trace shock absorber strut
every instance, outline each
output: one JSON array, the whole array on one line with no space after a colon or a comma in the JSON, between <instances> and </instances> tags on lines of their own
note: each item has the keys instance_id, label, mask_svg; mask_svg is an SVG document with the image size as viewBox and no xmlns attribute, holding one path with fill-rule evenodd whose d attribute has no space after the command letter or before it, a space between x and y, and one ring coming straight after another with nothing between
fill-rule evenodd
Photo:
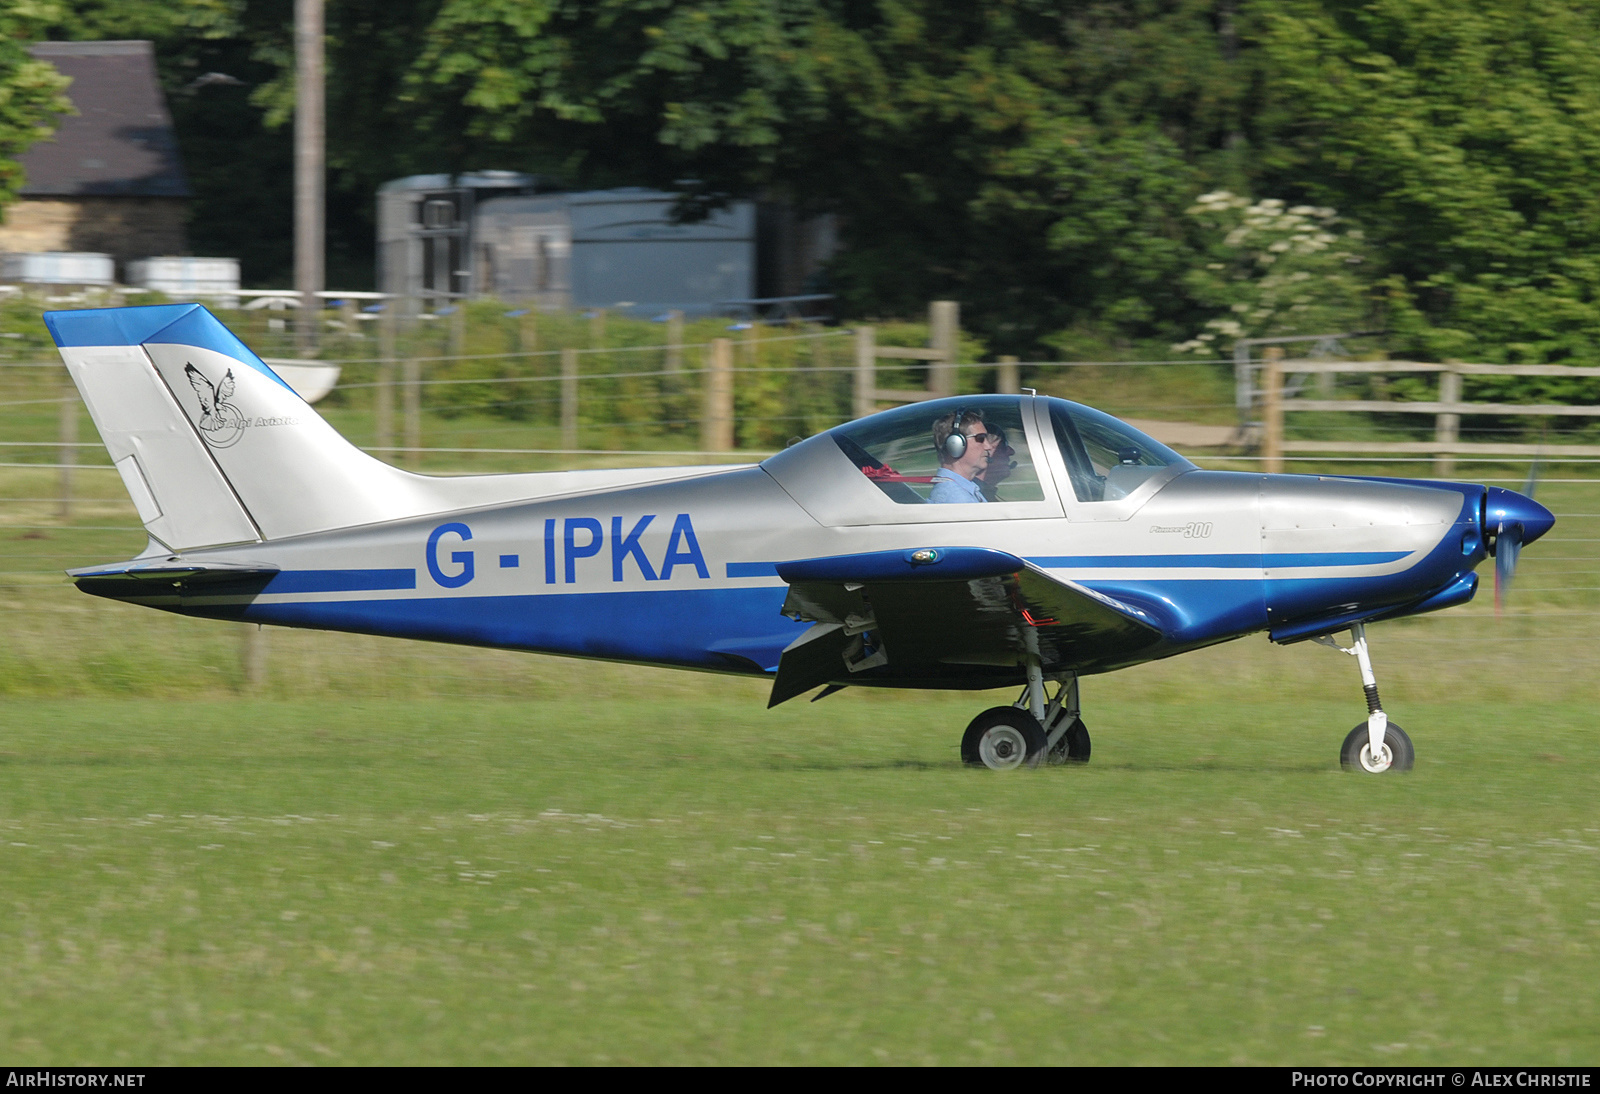
<instances>
[{"instance_id":1,"label":"shock absorber strut","mask_svg":"<svg viewBox=\"0 0 1600 1094\"><path fill-rule=\"evenodd\" d=\"M1367 723L1370 755L1374 764L1386 766L1384 742L1388 726L1388 718L1382 707L1369 653L1364 624L1356 623L1351 625L1352 646L1342 648L1331 636L1322 636L1315 639L1318 643L1355 657L1360 667L1364 692L1369 712Z\"/></svg>"}]
</instances>

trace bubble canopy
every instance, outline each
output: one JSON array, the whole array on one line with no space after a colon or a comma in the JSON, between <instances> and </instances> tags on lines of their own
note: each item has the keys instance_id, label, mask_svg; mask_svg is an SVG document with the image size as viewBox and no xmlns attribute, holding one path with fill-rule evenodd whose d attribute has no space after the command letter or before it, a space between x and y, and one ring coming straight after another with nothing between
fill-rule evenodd
<instances>
[{"instance_id":1,"label":"bubble canopy","mask_svg":"<svg viewBox=\"0 0 1600 1094\"><path fill-rule=\"evenodd\" d=\"M1048 408L1052 432L1079 502L1111 501L1125 497L1151 477L1166 468L1194 469L1195 465L1171 449L1128 424L1093 408L1057 398L1041 400Z\"/></svg>"},{"instance_id":2,"label":"bubble canopy","mask_svg":"<svg viewBox=\"0 0 1600 1094\"><path fill-rule=\"evenodd\" d=\"M1077 501L1087 503L1122 499L1165 468L1190 469L1194 466L1176 452L1126 423L1089 407L1059 399L1024 396L990 395L915 403L841 425L804 444L832 442L860 474L897 505L927 505L940 478L960 473L974 485L963 501L1035 503L1046 497L1038 466L1042 457L1038 445L1055 445ZM963 432L974 435L973 455L953 470L935 449L935 425L943 422L942 437L957 420L968 424ZM771 461L784 462L782 453Z\"/></svg>"}]
</instances>

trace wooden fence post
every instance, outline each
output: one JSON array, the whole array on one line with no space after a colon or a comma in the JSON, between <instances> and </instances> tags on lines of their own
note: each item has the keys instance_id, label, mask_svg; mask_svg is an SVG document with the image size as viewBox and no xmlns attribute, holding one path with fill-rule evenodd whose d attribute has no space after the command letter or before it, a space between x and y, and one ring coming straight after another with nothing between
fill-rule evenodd
<instances>
[{"instance_id":1,"label":"wooden fence post","mask_svg":"<svg viewBox=\"0 0 1600 1094\"><path fill-rule=\"evenodd\" d=\"M1439 373L1438 402L1448 405L1459 404L1461 396L1461 373L1452 369ZM1441 413L1436 416L1435 441L1441 444L1456 444L1459 440L1460 413ZM1455 457L1453 453L1440 452L1435 455L1434 472L1437 477L1452 477L1455 472ZM1448 360L1446 365L1457 363Z\"/></svg>"},{"instance_id":2,"label":"wooden fence post","mask_svg":"<svg viewBox=\"0 0 1600 1094\"><path fill-rule=\"evenodd\" d=\"M1281 361L1284 353L1281 347L1273 346L1265 349L1262 373L1263 393L1263 414L1264 432L1262 450L1266 472L1270 474L1283 473L1283 436L1284 424L1282 394L1282 376Z\"/></svg>"},{"instance_id":3,"label":"wooden fence post","mask_svg":"<svg viewBox=\"0 0 1600 1094\"><path fill-rule=\"evenodd\" d=\"M705 400L701 447L708 452L730 452L734 447L732 344L730 339L720 338L712 340L706 377Z\"/></svg>"},{"instance_id":4,"label":"wooden fence post","mask_svg":"<svg viewBox=\"0 0 1600 1094\"><path fill-rule=\"evenodd\" d=\"M999 394L1020 394L1021 390L1020 377L1020 368L1017 357L1013 355L1004 355L1000 357L996 372L996 389Z\"/></svg>"},{"instance_id":5,"label":"wooden fence post","mask_svg":"<svg viewBox=\"0 0 1600 1094\"><path fill-rule=\"evenodd\" d=\"M871 326L860 326L855 329L855 372L853 417L858 419L871 414L875 408L875 380L876 360L875 329Z\"/></svg>"},{"instance_id":6,"label":"wooden fence post","mask_svg":"<svg viewBox=\"0 0 1600 1094\"><path fill-rule=\"evenodd\" d=\"M448 353L452 356L461 355L464 351L466 332L466 299L459 296L452 299L450 305L453 309L449 317L450 321L449 330L449 348Z\"/></svg>"},{"instance_id":7,"label":"wooden fence post","mask_svg":"<svg viewBox=\"0 0 1600 1094\"><path fill-rule=\"evenodd\" d=\"M74 485L73 478L78 436L78 409L80 398L67 370L63 365L61 375L63 396L59 409L58 429L59 499L59 518L64 521L69 520L72 514Z\"/></svg>"},{"instance_id":8,"label":"wooden fence post","mask_svg":"<svg viewBox=\"0 0 1600 1094\"><path fill-rule=\"evenodd\" d=\"M394 441L394 360L397 354L397 337L399 300L391 297L382 304L383 309L379 314L379 341L374 410L375 445L380 449L392 448ZM393 460L394 452L385 452L382 458Z\"/></svg>"},{"instance_id":9,"label":"wooden fence post","mask_svg":"<svg viewBox=\"0 0 1600 1094\"><path fill-rule=\"evenodd\" d=\"M402 376L402 396L404 423L404 456L408 464L416 468L421 462L421 383L422 375L421 362L414 356L408 356L403 363Z\"/></svg>"},{"instance_id":10,"label":"wooden fence post","mask_svg":"<svg viewBox=\"0 0 1600 1094\"><path fill-rule=\"evenodd\" d=\"M575 450L579 447L578 422L578 390L579 358L577 348L567 347L561 351L561 399L560 408L562 449Z\"/></svg>"},{"instance_id":11,"label":"wooden fence post","mask_svg":"<svg viewBox=\"0 0 1600 1094\"><path fill-rule=\"evenodd\" d=\"M929 306L930 347L942 355L929 366L928 390L935 397L955 396L958 391L957 360L959 348L959 304L954 301L932 301Z\"/></svg>"},{"instance_id":12,"label":"wooden fence post","mask_svg":"<svg viewBox=\"0 0 1600 1094\"><path fill-rule=\"evenodd\" d=\"M264 627L256 624L246 624L241 643L241 663L246 691L258 691L266 681L268 654L268 637Z\"/></svg>"}]
</instances>

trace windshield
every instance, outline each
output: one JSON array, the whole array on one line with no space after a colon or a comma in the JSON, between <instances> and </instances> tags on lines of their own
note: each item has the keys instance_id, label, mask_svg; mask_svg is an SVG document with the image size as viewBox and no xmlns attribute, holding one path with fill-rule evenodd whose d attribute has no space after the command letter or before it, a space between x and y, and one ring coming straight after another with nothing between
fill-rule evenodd
<instances>
[{"instance_id":1,"label":"windshield","mask_svg":"<svg viewBox=\"0 0 1600 1094\"><path fill-rule=\"evenodd\" d=\"M1053 431L1078 501L1085 502L1110 501L1126 497L1152 476L1170 466L1194 467L1184 457L1147 435L1111 416L1082 405L1051 398L1049 404Z\"/></svg>"},{"instance_id":2,"label":"windshield","mask_svg":"<svg viewBox=\"0 0 1600 1094\"><path fill-rule=\"evenodd\" d=\"M1013 396L977 396L908 405L832 429L831 436L851 462L888 497L900 504L1012 502L1040 501L1044 497L1022 423L1020 398ZM950 433L959 432L963 438L952 443Z\"/></svg>"}]
</instances>

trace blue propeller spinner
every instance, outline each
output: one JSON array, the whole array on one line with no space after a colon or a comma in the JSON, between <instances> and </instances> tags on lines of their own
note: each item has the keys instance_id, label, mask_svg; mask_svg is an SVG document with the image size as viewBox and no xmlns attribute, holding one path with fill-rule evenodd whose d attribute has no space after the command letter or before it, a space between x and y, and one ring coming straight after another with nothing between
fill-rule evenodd
<instances>
[{"instance_id":1,"label":"blue propeller spinner","mask_svg":"<svg viewBox=\"0 0 1600 1094\"><path fill-rule=\"evenodd\" d=\"M1503 611L1504 600L1508 596L1522 548L1545 534L1556 523L1553 514L1534 499L1538 468L1536 463L1521 494L1498 487L1488 487L1485 499L1483 524L1488 535L1488 549L1495 561L1495 578L1494 601L1497 614Z\"/></svg>"}]
</instances>

